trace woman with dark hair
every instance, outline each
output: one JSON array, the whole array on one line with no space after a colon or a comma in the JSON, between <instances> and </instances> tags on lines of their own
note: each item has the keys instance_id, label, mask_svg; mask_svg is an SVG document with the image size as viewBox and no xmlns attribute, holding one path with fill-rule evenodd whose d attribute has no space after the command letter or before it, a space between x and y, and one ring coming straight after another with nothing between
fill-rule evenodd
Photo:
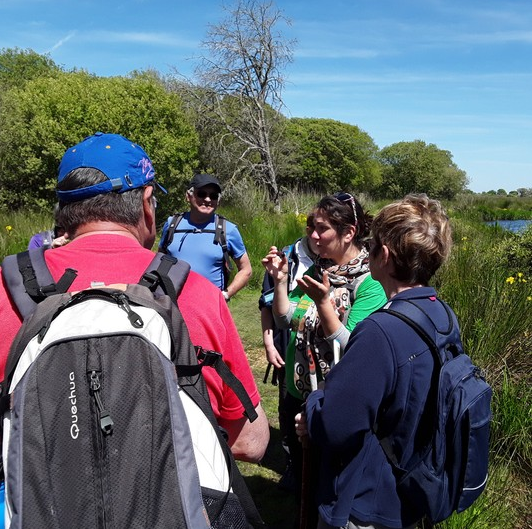
<instances>
[{"instance_id":1,"label":"woman with dark hair","mask_svg":"<svg viewBox=\"0 0 532 529\"><path fill-rule=\"evenodd\" d=\"M321 449L322 457L319 479L318 499L320 519L318 529L363 529L412 528L424 514L418 505L399 496L393 468L379 440L385 434L400 466L404 465L432 432L433 418L424 412L430 389L434 360L428 345L406 322L380 310L357 325L348 342L345 353L338 368L332 369L321 389L312 393L307 400L304 413L296 416L296 431L301 438L308 436ZM372 277L382 285L389 301L386 306L414 305L443 333L458 328L456 318L449 308L438 302L436 291L427 284L449 254L451 246L451 231L448 219L440 203L423 195L410 195L401 200L385 206L373 221L369 260Z\"/></svg>"},{"instance_id":2,"label":"woman with dark hair","mask_svg":"<svg viewBox=\"0 0 532 529\"><path fill-rule=\"evenodd\" d=\"M292 332L285 359L287 392L293 418L299 411L302 404L312 390L317 388L335 362L340 358L349 338L350 333L361 320L384 304L386 300L384 292L379 283L372 279L369 270L369 255L366 243L370 232L372 217L363 210L359 202L350 193L339 193L321 198L314 210L314 229L308 236L314 241L318 256L317 260L297 282L297 287L289 293L287 288L288 272L287 257L273 245L262 262L274 281L274 296L272 308L276 325L280 328L291 328ZM296 477L301 475L301 449L293 424L288 439Z\"/></svg>"}]
</instances>

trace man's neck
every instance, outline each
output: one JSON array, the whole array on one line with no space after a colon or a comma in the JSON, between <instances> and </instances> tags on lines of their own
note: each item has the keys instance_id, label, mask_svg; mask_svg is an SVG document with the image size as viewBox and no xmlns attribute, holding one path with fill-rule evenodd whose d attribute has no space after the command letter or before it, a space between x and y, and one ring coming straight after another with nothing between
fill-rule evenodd
<instances>
[{"instance_id":1,"label":"man's neck","mask_svg":"<svg viewBox=\"0 0 532 529\"><path fill-rule=\"evenodd\" d=\"M196 210L190 210L189 214L189 218L191 222L191 223L198 224L204 224L209 222L213 220L215 213L209 214L204 214Z\"/></svg>"},{"instance_id":2,"label":"man's neck","mask_svg":"<svg viewBox=\"0 0 532 529\"><path fill-rule=\"evenodd\" d=\"M91 235L102 234L109 234L125 236L136 240L141 243L137 228L131 226L127 227L116 223L104 221L97 221L95 222L91 222L84 224L78 228L73 238L71 239L77 239Z\"/></svg>"}]
</instances>

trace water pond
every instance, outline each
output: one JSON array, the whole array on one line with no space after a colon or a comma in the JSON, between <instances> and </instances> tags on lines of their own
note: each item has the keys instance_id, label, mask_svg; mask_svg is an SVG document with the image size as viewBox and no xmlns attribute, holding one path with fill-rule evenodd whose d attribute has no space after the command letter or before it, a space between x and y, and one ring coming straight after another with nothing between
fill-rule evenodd
<instances>
[{"instance_id":1,"label":"water pond","mask_svg":"<svg viewBox=\"0 0 532 529\"><path fill-rule=\"evenodd\" d=\"M504 229L517 233L523 232L526 228L532 224L532 220L499 220L497 221L491 221L486 223L489 225L497 225Z\"/></svg>"}]
</instances>

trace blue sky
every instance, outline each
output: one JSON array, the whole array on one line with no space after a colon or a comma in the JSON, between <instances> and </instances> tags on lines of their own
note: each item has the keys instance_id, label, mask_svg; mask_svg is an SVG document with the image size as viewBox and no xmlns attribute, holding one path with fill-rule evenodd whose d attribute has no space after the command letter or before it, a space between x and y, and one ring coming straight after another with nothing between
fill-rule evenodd
<instances>
[{"instance_id":1,"label":"blue sky","mask_svg":"<svg viewBox=\"0 0 532 529\"><path fill-rule=\"evenodd\" d=\"M522 187L532 187L532 1L524 0L279 0L275 3L291 21L291 26L279 28L287 38L297 39L293 63L286 68L287 84L284 93L287 116L329 118L356 125L369 134L380 148L396 142L420 139L451 152L455 163L468 174L471 189L478 192L502 188L509 191ZM0 0L0 48L17 47L49 54L56 63L66 68L78 67L101 76L124 75L136 69L154 68L165 74L176 68L185 75L190 74L208 27L226 16L218 0L128 0Z\"/></svg>"}]
</instances>

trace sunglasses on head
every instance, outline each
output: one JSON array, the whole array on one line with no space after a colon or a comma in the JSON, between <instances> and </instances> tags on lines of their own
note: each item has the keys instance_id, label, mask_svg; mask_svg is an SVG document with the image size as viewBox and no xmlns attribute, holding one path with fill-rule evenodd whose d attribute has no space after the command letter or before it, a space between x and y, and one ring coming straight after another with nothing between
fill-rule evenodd
<instances>
[{"instance_id":1,"label":"sunglasses on head","mask_svg":"<svg viewBox=\"0 0 532 529\"><path fill-rule=\"evenodd\" d=\"M217 192L208 192L204 190L196 190L195 193L197 197L201 199L205 199L207 196L212 200L218 200L220 194Z\"/></svg>"},{"instance_id":2,"label":"sunglasses on head","mask_svg":"<svg viewBox=\"0 0 532 529\"><path fill-rule=\"evenodd\" d=\"M340 192L333 195L335 199L342 203L350 203L351 205L355 220L355 225L357 224L358 218L357 220L356 205L355 199L351 194L344 192Z\"/></svg>"}]
</instances>

